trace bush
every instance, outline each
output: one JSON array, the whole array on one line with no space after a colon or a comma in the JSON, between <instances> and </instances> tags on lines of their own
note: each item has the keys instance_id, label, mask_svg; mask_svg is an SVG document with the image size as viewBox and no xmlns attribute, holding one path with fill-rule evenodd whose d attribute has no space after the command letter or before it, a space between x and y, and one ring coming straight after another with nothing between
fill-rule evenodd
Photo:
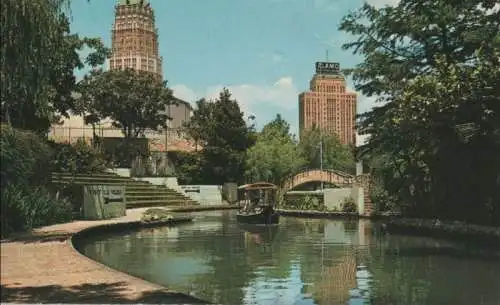
<instances>
[{"instance_id":1,"label":"bush","mask_svg":"<svg viewBox=\"0 0 500 305\"><path fill-rule=\"evenodd\" d=\"M37 185L47 184L49 177L47 172L52 156L52 152L46 141L38 135L32 132L18 130L2 123L0 137L1 163L1 181L2 189L6 184Z\"/></svg>"},{"instance_id":2,"label":"bush","mask_svg":"<svg viewBox=\"0 0 500 305\"><path fill-rule=\"evenodd\" d=\"M105 157L108 161L113 162L115 167L124 168L130 168L132 163L138 157L145 156L149 154L149 140L146 138L134 138L130 139L114 137L107 137L102 139L102 148L104 152Z\"/></svg>"},{"instance_id":3,"label":"bush","mask_svg":"<svg viewBox=\"0 0 500 305\"><path fill-rule=\"evenodd\" d=\"M357 206L355 200L351 197L345 197L342 203L342 212L348 213L352 213L357 212Z\"/></svg>"},{"instance_id":4,"label":"bush","mask_svg":"<svg viewBox=\"0 0 500 305\"><path fill-rule=\"evenodd\" d=\"M54 152L53 155L53 159L51 162L51 170L55 172L80 173L90 173L103 172L107 166L103 155L86 143L83 139L79 139L74 145L63 143L50 142L52 148Z\"/></svg>"},{"instance_id":5,"label":"bush","mask_svg":"<svg viewBox=\"0 0 500 305\"><path fill-rule=\"evenodd\" d=\"M24 188L8 184L1 189L1 213L0 217L1 223L1 234L3 238L14 232L20 232L29 230L38 227L51 224L66 222L72 220L72 206L70 202L65 200L57 200L43 187Z\"/></svg>"}]
</instances>

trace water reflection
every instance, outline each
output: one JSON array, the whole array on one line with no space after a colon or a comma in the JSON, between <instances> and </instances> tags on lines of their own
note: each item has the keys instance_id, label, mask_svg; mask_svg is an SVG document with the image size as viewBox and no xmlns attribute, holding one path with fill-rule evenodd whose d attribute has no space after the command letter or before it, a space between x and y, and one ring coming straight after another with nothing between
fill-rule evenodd
<instances>
[{"instance_id":1,"label":"water reflection","mask_svg":"<svg viewBox=\"0 0 500 305\"><path fill-rule=\"evenodd\" d=\"M236 224L233 212L212 212L197 214L195 223L172 228L156 228L120 235L108 235L86 241L80 247L85 254L113 267L174 289L192 294L215 303L272 305L285 304L334 305L338 304L405 305L454 304L500 305L500 253L446 241L404 236L393 236L381 234L376 224L365 221L337 221L298 219L282 217L280 226L270 228L248 227Z\"/></svg>"}]
</instances>

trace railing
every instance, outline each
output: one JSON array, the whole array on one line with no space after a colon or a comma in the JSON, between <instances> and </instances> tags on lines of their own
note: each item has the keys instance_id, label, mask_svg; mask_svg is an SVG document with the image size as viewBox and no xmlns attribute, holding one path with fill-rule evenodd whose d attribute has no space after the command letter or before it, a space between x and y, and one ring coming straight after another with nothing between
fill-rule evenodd
<instances>
[{"instance_id":1,"label":"railing","mask_svg":"<svg viewBox=\"0 0 500 305\"><path fill-rule=\"evenodd\" d=\"M49 139L51 139L57 142L70 143L76 143L79 139L91 144L95 134L98 138L123 138L123 134L120 128L106 127L97 127L94 129L91 127L75 127L53 126L47 135ZM149 130L145 131L144 137L149 139L149 147L150 151L180 150L189 151L195 149L194 141L189 140L185 132L180 127L175 129L169 129L161 132Z\"/></svg>"},{"instance_id":2,"label":"railing","mask_svg":"<svg viewBox=\"0 0 500 305\"><path fill-rule=\"evenodd\" d=\"M305 173L313 171L320 171L322 170L318 168L303 168L297 172L294 173L287 176L283 179L282 180L280 184L281 186L286 182L293 178L294 177L299 175ZM321 171L328 172L333 173L346 178L355 178L355 175L349 174L339 170L331 169L324 169Z\"/></svg>"}]
</instances>

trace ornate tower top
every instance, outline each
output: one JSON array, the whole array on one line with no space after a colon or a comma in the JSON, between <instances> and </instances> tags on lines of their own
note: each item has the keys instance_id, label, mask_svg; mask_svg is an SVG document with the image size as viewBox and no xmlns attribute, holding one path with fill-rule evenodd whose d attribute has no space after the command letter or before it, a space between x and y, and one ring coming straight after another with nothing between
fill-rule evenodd
<instances>
[{"instance_id":1,"label":"ornate tower top","mask_svg":"<svg viewBox=\"0 0 500 305\"><path fill-rule=\"evenodd\" d=\"M150 4L149 0L119 0L118 3L118 5L140 5L149 6Z\"/></svg>"},{"instance_id":2,"label":"ornate tower top","mask_svg":"<svg viewBox=\"0 0 500 305\"><path fill-rule=\"evenodd\" d=\"M154 13L148 0L119 0L115 8L115 20L112 32L112 54L109 65L110 69L121 69L128 68L155 73L162 80L162 59L159 55L159 48L157 31L155 27Z\"/></svg>"}]
</instances>

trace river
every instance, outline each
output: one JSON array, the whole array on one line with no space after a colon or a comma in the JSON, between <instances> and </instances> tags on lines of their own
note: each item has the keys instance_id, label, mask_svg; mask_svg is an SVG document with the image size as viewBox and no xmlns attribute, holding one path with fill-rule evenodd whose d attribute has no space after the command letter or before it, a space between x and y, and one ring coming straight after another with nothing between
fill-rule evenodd
<instances>
[{"instance_id":1,"label":"river","mask_svg":"<svg viewBox=\"0 0 500 305\"><path fill-rule=\"evenodd\" d=\"M234 211L217 211L212 212L194 213L195 219L193 223L172 227L157 228L119 234L106 234L81 241L76 245L81 252L93 259L119 270L165 286L218 304L245 305L347 305L363 304L378 305L500 305L500 252L449 241L429 238L385 234L379 224L364 220L357 221L306 219L281 217L279 227L272 229L249 227L242 228L236 223Z\"/></svg>"}]
</instances>

